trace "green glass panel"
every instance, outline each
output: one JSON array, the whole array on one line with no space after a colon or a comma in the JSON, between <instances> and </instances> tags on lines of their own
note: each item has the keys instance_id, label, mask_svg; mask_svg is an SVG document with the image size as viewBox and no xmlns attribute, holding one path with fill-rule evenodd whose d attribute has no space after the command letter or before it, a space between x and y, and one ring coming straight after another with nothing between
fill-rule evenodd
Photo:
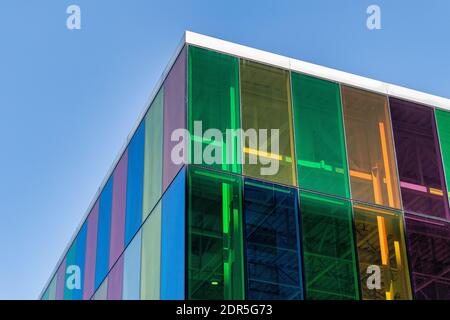
<instances>
[{"instance_id":1,"label":"green glass panel","mask_svg":"<svg viewBox=\"0 0 450 320\"><path fill-rule=\"evenodd\" d=\"M244 275L243 252L242 215L242 185L241 178L222 173L191 167L189 171L188 214L188 299L244 299Z\"/></svg>"},{"instance_id":2,"label":"green glass panel","mask_svg":"<svg viewBox=\"0 0 450 320\"><path fill-rule=\"evenodd\" d=\"M442 111L444 110L435 109L435 113L437 124L439 138L441 149L441 153L444 166L444 171L447 184L447 190L450 190L450 183L449 185L450 177L450 112ZM450 192L447 193L450 199Z\"/></svg>"},{"instance_id":3,"label":"green glass panel","mask_svg":"<svg viewBox=\"0 0 450 320\"><path fill-rule=\"evenodd\" d=\"M196 47L190 46L188 54L188 128L191 135L190 154L190 163L206 166L217 169L236 173L240 173L241 152L239 135L227 133L227 129L236 129L240 128L239 89L239 68L238 59L232 56L226 55Z\"/></svg>"},{"instance_id":4,"label":"green glass panel","mask_svg":"<svg viewBox=\"0 0 450 320\"><path fill-rule=\"evenodd\" d=\"M339 84L300 74L292 73L293 110L294 118L297 163L298 185L302 188L348 198L350 197L343 125Z\"/></svg>"},{"instance_id":5,"label":"green glass panel","mask_svg":"<svg viewBox=\"0 0 450 320\"><path fill-rule=\"evenodd\" d=\"M350 201L323 196L305 192L300 192L300 208L302 243L303 249L306 299L328 300L345 299L359 299L356 253L352 228L352 210Z\"/></svg>"},{"instance_id":6,"label":"green glass panel","mask_svg":"<svg viewBox=\"0 0 450 320\"><path fill-rule=\"evenodd\" d=\"M272 182L295 186L297 184L295 172L295 164L292 115L290 91L290 82L289 71L276 68L246 60L240 60L241 81L242 113L242 126L245 133L244 138L244 175L267 180ZM273 134L273 130L278 130L279 139ZM257 142L253 137L256 129ZM263 130L268 130L265 134Z\"/></svg>"},{"instance_id":7,"label":"green glass panel","mask_svg":"<svg viewBox=\"0 0 450 320\"><path fill-rule=\"evenodd\" d=\"M161 206L160 201L143 225L142 242L141 291L141 300L159 300L160 296L160 267L161 245Z\"/></svg>"},{"instance_id":8,"label":"green glass panel","mask_svg":"<svg viewBox=\"0 0 450 320\"><path fill-rule=\"evenodd\" d=\"M162 157L163 135L163 96L164 98L163 87L161 89L153 101L151 106L145 118L145 146L144 165L143 218L143 222L161 197L162 189Z\"/></svg>"}]
</instances>

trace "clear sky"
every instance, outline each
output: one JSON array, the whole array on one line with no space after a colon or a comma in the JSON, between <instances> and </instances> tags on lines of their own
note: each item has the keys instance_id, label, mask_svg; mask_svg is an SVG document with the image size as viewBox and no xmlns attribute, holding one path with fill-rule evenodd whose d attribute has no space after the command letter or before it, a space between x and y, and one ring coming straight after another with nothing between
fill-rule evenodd
<instances>
[{"instance_id":1,"label":"clear sky","mask_svg":"<svg viewBox=\"0 0 450 320\"><path fill-rule=\"evenodd\" d=\"M228 1L78 0L43 0L39 1L1 0L0 5L0 262L0 299L15 298L36 299L86 210L92 198L141 112L149 95L180 40L185 29L326 66L450 98L450 2L446 0L415 1L409 0L320 0ZM69 31L66 27L66 9L71 3L81 6L81 30ZM369 31L366 26L366 9L372 3L381 7L382 29Z\"/></svg>"}]
</instances>

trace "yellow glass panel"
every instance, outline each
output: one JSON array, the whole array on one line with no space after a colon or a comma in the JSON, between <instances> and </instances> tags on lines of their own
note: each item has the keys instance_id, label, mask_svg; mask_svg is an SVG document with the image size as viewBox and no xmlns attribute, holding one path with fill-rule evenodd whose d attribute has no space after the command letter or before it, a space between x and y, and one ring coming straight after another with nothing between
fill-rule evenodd
<instances>
[{"instance_id":1,"label":"yellow glass panel","mask_svg":"<svg viewBox=\"0 0 450 320\"><path fill-rule=\"evenodd\" d=\"M244 135L244 175L259 178L273 182L295 186L297 182L295 171L296 163L294 153L293 127L289 71L284 70L246 60L240 60L242 111L242 129L247 133L251 130L256 130L257 144L250 142L249 135ZM279 129L279 139L271 139L276 136L271 134L272 129ZM262 129L267 129L267 134L265 138ZM257 158L256 163L251 163L251 158ZM264 172L263 168L272 170Z\"/></svg>"},{"instance_id":2,"label":"yellow glass panel","mask_svg":"<svg viewBox=\"0 0 450 320\"><path fill-rule=\"evenodd\" d=\"M353 88L342 86L343 107L349 166L352 197L353 199L394 208L400 208L399 186L395 161L391 125L388 109L388 103L387 98L381 95Z\"/></svg>"},{"instance_id":3,"label":"yellow glass panel","mask_svg":"<svg viewBox=\"0 0 450 320\"><path fill-rule=\"evenodd\" d=\"M402 212L383 210L358 204L354 204L354 219L359 263L362 298L369 300L388 300L411 299L411 292L407 262L402 215Z\"/></svg>"}]
</instances>

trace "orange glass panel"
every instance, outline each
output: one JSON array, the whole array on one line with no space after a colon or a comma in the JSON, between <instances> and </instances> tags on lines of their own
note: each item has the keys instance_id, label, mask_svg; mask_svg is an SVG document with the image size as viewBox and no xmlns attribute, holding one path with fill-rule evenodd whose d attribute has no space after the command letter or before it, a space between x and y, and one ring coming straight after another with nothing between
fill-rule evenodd
<instances>
[{"instance_id":1,"label":"orange glass panel","mask_svg":"<svg viewBox=\"0 0 450 320\"><path fill-rule=\"evenodd\" d=\"M393 145L391 125L389 115L387 97L353 88L342 86L342 96L348 159L349 163L352 198L358 200L379 205L388 206L394 208L400 208L399 187Z\"/></svg>"}]
</instances>

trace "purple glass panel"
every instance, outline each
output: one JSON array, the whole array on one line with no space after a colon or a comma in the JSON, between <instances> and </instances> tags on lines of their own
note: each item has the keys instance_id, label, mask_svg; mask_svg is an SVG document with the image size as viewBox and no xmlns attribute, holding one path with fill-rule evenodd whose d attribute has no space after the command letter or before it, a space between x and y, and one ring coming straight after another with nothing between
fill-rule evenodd
<instances>
[{"instance_id":1,"label":"purple glass panel","mask_svg":"<svg viewBox=\"0 0 450 320\"><path fill-rule=\"evenodd\" d=\"M448 201L438 140L433 109L428 107L422 106L409 102L393 98L389 98L396 151L403 204L404 210L439 217L448 217Z\"/></svg>"},{"instance_id":2,"label":"purple glass panel","mask_svg":"<svg viewBox=\"0 0 450 320\"><path fill-rule=\"evenodd\" d=\"M108 284L107 299L110 300L122 300L123 277L123 255L122 255L110 272L108 276Z\"/></svg>"},{"instance_id":3,"label":"purple glass panel","mask_svg":"<svg viewBox=\"0 0 450 320\"><path fill-rule=\"evenodd\" d=\"M412 215L406 214L406 235L408 243L408 247L413 287L415 299L426 300L450 300L450 223L419 217Z\"/></svg>"},{"instance_id":4,"label":"purple glass panel","mask_svg":"<svg viewBox=\"0 0 450 320\"><path fill-rule=\"evenodd\" d=\"M124 248L124 232L125 218L126 202L127 180L128 150L125 151L116 167L114 171L113 185L112 198L111 219L110 251L109 262L110 269L118 259Z\"/></svg>"},{"instance_id":5,"label":"purple glass panel","mask_svg":"<svg viewBox=\"0 0 450 320\"><path fill-rule=\"evenodd\" d=\"M182 167L182 164L176 165L171 160L171 149L179 142L171 142L171 133L176 129L186 127L186 121L185 117L186 111L186 101L185 97L186 85L186 47L181 52L171 70L164 83L164 125L163 148L163 188L162 192L164 192Z\"/></svg>"},{"instance_id":6,"label":"purple glass panel","mask_svg":"<svg viewBox=\"0 0 450 320\"><path fill-rule=\"evenodd\" d=\"M87 222L87 235L85 263L84 283L83 300L89 300L94 293L95 277L96 258L97 240L98 218L98 212L99 204L98 199L89 215Z\"/></svg>"},{"instance_id":7,"label":"purple glass panel","mask_svg":"<svg viewBox=\"0 0 450 320\"><path fill-rule=\"evenodd\" d=\"M66 259L65 257L58 269L57 274L56 293L56 300L64 300L65 279L66 264Z\"/></svg>"}]
</instances>

